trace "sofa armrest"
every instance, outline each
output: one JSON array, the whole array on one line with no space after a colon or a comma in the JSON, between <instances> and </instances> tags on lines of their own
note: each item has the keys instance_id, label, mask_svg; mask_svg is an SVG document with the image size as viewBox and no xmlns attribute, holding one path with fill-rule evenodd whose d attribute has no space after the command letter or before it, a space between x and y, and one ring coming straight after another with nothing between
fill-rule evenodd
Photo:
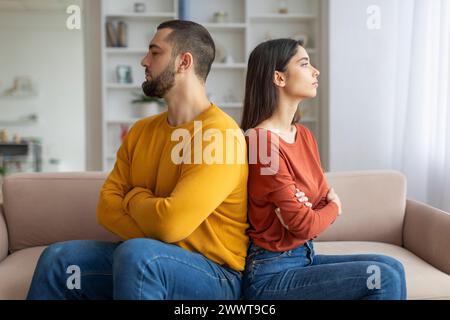
<instances>
[{"instance_id":1,"label":"sofa armrest","mask_svg":"<svg viewBox=\"0 0 450 320\"><path fill-rule=\"evenodd\" d=\"M450 276L450 214L446 212L417 201L406 199L406 208L403 232L403 246L408 250Z\"/></svg>"},{"instance_id":2,"label":"sofa armrest","mask_svg":"<svg viewBox=\"0 0 450 320\"><path fill-rule=\"evenodd\" d=\"M5 220L3 213L3 206L0 202L0 262L5 259L5 258L8 254L8 233Z\"/></svg>"}]
</instances>

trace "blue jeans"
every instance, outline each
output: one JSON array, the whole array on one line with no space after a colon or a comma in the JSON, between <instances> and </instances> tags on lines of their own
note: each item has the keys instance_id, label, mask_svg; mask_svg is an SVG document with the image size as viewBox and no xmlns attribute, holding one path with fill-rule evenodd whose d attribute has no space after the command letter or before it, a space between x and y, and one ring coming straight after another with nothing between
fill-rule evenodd
<instances>
[{"instance_id":1,"label":"blue jeans","mask_svg":"<svg viewBox=\"0 0 450 320\"><path fill-rule=\"evenodd\" d=\"M240 299L242 274L227 267L219 265L200 254L191 252L174 245L151 239L140 238L117 243L87 240L68 241L54 244L46 248L39 259L28 294L27 299L131 299L135 300L144 299L166 299L170 300L187 299L191 300L202 299L208 300L221 299ZM73 278L76 274L70 266L79 266L79 286Z\"/></svg>"},{"instance_id":2,"label":"blue jeans","mask_svg":"<svg viewBox=\"0 0 450 320\"><path fill-rule=\"evenodd\" d=\"M377 254L333 255L315 255L313 241L309 240L303 245L291 250L280 252L272 252L257 246L251 241L249 246L243 282L243 294L245 299L252 300L304 299L321 300L357 300L361 299L376 300L405 300L407 295L404 269L402 264L397 260L389 256Z\"/></svg>"}]
</instances>

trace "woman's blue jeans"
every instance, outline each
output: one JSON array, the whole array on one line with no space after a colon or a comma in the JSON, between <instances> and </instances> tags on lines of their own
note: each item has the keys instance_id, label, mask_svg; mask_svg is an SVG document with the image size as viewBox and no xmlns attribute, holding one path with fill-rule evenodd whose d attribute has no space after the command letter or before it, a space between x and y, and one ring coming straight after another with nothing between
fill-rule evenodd
<instances>
[{"instance_id":1,"label":"woman's blue jeans","mask_svg":"<svg viewBox=\"0 0 450 320\"><path fill-rule=\"evenodd\" d=\"M303 245L291 250L280 252L272 252L257 246L251 241L248 250L247 262L242 285L244 299L252 300L301 299L326 300L357 300L361 299L380 300L405 300L407 295L404 269L402 264L397 260L389 256L376 254L334 255L315 255L313 241L309 240Z\"/></svg>"},{"instance_id":2,"label":"woman's blue jeans","mask_svg":"<svg viewBox=\"0 0 450 320\"><path fill-rule=\"evenodd\" d=\"M87 240L80 240L57 243L46 248L39 259L32 281L27 299L37 299L42 300L53 299L155 299L160 300L165 299L172 300L187 299L192 300L201 299L210 300L219 299L224 300L240 298L242 276L240 272L219 265L200 254L191 252L174 245L151 239L140 238L117 243ZM79 270L79 283L75 279Z\"/></svg>"}]
</instances>

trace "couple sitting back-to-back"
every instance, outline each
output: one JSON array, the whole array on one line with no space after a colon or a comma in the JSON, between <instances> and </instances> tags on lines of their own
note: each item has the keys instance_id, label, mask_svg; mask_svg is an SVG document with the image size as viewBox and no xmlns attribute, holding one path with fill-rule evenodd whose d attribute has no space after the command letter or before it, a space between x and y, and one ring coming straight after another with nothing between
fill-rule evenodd
<instances>
[{"instance_id":1,"label":"couple sitting back-to-back","mask_svg":"<svg viewBox=\"0 0 450 320\"><path fill-rule=\"evenodd\" d=\"M51 244L40 256L27 298L32 299L286 299L406 299L405 273L402 264L389 256L372 254L350 255L314 255L313 239L329 227L341 215L342 207L339 197L328 184L321 166L316 140L308 128L298 123L297 108L300 102L314 98L317 92L319 71L312 66L307 52L299 42L291 39L277 39L258 44L249 57L246 79L244 104L241 127L216 105L208 100L205 90L205 83L215 56L214 42L207 30L199 24L188 21L173 20L162 23L149 44L149 50L141 63L145 70L145 80L142 86L145 95L163 98L169 108L166 112L137 121L129 131L118 151L115 165L101 189L97 209L97 219L100 224L121 238L120 242L76 240ZM67 267L76 265L80 271L79 286L67 287ZM368 268L378 267L380 277L375 285L368 285Z\"/></svg>"}]
</instances>

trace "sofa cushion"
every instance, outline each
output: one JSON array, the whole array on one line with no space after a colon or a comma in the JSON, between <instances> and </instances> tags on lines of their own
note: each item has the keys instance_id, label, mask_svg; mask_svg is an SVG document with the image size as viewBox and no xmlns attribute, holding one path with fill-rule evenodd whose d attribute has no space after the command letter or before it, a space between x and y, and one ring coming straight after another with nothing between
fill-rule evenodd
<instances>
[{"instance_id":1,"label":"sofa cushion","mask_svg":"<svg viewBox=\"0 0 450 320\"><path fill-rule=\"evenodd\" d=\"M119 240L96 222L96 208L100 189L107 176L104 172L69 172L65 173L21 173L8 176L4 182L4 212L9 234L9 249L13 252L21 249L74 239L92 239L110 241ZM405 209L406 179L401 172L389 170L369 170L367 171L335 172L326 173L329 185L334 187L343 204L343 214L323 233L315 240L320 241L375 241L402 245L402 232Z\"/></svg>"},{"instance_id":2,"label":"sofa cushion","mask_svg":"<svg viewBox=\"0 0 450 320\"><path fill-rule=\"evenodd\" d=\"M386 170L367 170L365 171L333 172L327 172L326 176L330 187L334 187L342 203L342 213L328 229L315 239L317 241L372 241L389 243L402 246L402 234L406 203L406 178L400 171Z\"/></svg>"},{"instance_id":3,"label":"sofa cushion","mask_svg":"<svg viewBox=\"0 0 450 320\"><path fill-rule=\"evenodd\" d=\"M40 247L36 247L20 250L10 255L0 263L0 300L18 300L26 298L37 262L41 254L46 247L41 245Z\"/></svg>"},{"instance_id":4,"label":"sofa cushion","mask_svg":"<svg viewBox=\"0 0 450 320\"><path fill-rule=\"evenodd\" d=\"M0 261L1 261L7 256L8 252L8 235L7 228L3 213L3 206L4 205L0 204Z\"/></svg>"},{"instance_id":5,"label":"sofa cushion","mask_svg":"<svg viewBox=\"0 0 450 320\"><path fill-rule=\"evenodd\" d=\"M400 261L404 265L407 287L407 291L408 299L450 299L450 276L434 267L404 248L391 244L376 242L354 241L326 241L318 242L314 241L314 248L315 254L335 254L339 255L356 254L364 254L371 253L388 255Z\"/></svg>"},{"instance_id":6,"label":"sofa cushion","mask_svg":"<svg viewBox=\"0 0 450 320\"><path fill-rule=\"evenodd\" d=\"M66 173L18 173L6 177L3 187L4 195L4 214L8 229L10 252L27 248L48 245L52 243L70 240L85 239L115 241L119 239L97 223L96 214L96 208L101 187L106 179L107 173L99 172L70 172Z\"/></svg>"},{"instance_id":7,"label":"sofa cushion","mask_svg":"<svg viewBox=\"0 0 450 320\"><path fill-rule=\"evenodd\" d=\"M341 241L337 242L314 242L315 254L342 254L375 253L389 255L399 260L404 265L407 283L408 299L450 299L450 276L433 267L404 248L389 244L374 242L364 242ZM34 270L38 259L45 247L42 246L20 250L9 256L0 263L0 299L25 299L29 288Z\"/></svg>"}]
</instances>

